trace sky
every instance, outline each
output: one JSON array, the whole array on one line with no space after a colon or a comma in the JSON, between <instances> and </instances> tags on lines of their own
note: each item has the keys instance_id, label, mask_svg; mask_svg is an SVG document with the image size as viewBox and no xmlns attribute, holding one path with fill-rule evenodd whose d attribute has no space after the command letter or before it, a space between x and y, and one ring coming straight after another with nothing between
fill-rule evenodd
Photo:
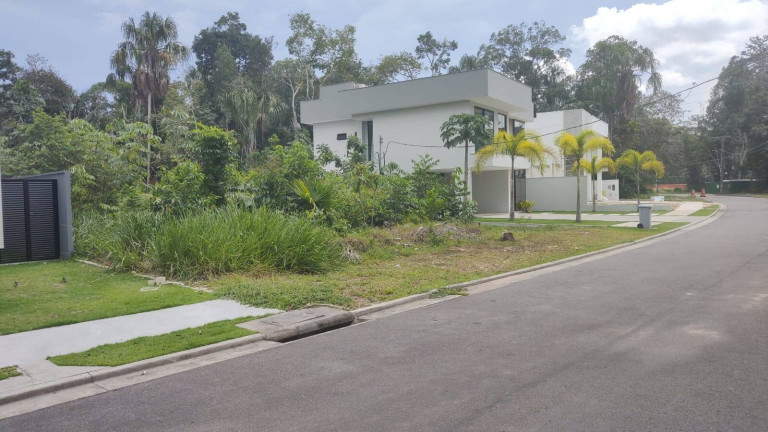
<instances>
[{"instance_id":1,"label":"sky","mask_svg":"<svg viewBox=\"0 0 768 432\"><path fill-rule=\"evenodd\" d=\"M375 63L382 55L416 48L416 37L429 29L436 37L457 40L459 48L453 56L454 63L465 53L475 54L480 45L487 42L490 34L510 24L539 21L555 26L567 37L566 46L572 49L571 63L575 69L584 61L586 50L596 42L614 34L635 40L654 51L660 62L665 90L676 92L716 76L731 57L740 53L750 37L768 34L768 0L672 0L655 3L597 0L521 1L393 0L370 1L348 0L83 0L0 0L0 48L13 51L17 63L23 64L28 54L41 54L77 91L84 91L93 83L104 80L109 72L109 58L122 38L119 26L129 17L137 18L146 10L172 16L178 24L180 42L191 46L194 36L229 11L237 11L251 33L274 38L276 60L288 56L284 43L289 34L289 17L295 12L308 12L319 23L331 28L352 24L357 28L357 52L365 64ZM701 114L705 106L713 83L680 94L685 98L683 107L690 115Z\"/></svg>"}]
</instances>

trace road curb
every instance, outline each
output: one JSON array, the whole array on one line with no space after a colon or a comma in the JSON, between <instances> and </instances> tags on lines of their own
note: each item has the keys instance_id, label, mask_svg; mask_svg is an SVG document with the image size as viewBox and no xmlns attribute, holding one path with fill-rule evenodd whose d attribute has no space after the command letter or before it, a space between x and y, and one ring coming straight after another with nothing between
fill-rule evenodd
<instances>
[{"instance_id":1,"label":"road curb","mask_svg":"<svg viewBox=\"0 0 768 432\"><path fill-rule=\"evenodd\" d=\"M0 397L0 406L39 396L89 384L96 384L100 381L151 369L266 340L278 342L295 338L306 333L311 333L321 329L339 327L339 316L328 318L329 322L319 321L309 326L299 324L296 329L290 329L266 338L264 334L255 334L189 350L170 354L112 368L109 367L55 381L40 384L12 393ZM717 211L699 221L693 222L666 232L627 243L539 265L465 282L445 286L440 289L459 289L556 266L625 248L666 236L721 216L727 208L724 204L718 203L719 207ZM356 318L377 312L428 298L439 289L426 292L349 311Z\"/></svg>"}]
</instances>

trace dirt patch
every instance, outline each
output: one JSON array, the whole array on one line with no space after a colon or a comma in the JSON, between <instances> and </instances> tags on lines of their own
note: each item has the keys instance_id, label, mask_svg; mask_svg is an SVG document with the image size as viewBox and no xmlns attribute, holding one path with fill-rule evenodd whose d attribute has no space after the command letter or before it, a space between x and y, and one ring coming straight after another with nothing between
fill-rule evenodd
<instances>
[{"instance_id":1,"label":"dirt patch","mask_svg":"<svg viewBox=\"0 0 768 432\"><path fill-rule=\"evenodd\" d=\"M478 240L482 232L479 228L475 227L460 226L449 224L437 224L429 227L421 226L408 233L408 238L415 243L423 243L447 240Z\"/></svg>"}]
</instances>

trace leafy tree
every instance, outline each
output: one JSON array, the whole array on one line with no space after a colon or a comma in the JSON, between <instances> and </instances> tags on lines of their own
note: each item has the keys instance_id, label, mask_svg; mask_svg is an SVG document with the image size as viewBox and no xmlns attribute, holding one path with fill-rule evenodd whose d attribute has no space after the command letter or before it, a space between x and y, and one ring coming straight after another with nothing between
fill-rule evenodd
<instances>
[{"instance_id":1,"label":"leafy tree","mask_svg":"<svg viewBox=\"0 0 768 432\"><path fill-rule=\"evenodd\" d=\"M363 73L364 77L363 81L369 84L374 85L396 82L405 79L413 79L417 78L423 67L417 58L412 54L405 51L399 53L383 56L377 65L366 68Z\"/></svg>"},{"instance_id":2,"label":"leafy tree","mask_svg":"<svg viewBox=\"0 0 768 432\"><path fill-rule=\"evenodd\" d=\"M463 143L464 145L464 179L465 201L468 193L469 158L469 143L475 144L476 149L489 143L492 137L492 126L489 127L488 120L486 117L474 114L458 114L450 116L448 120L441 125L441 137L446 148L453 148Z\"/></svg>"},{"instance_id":3,"label":"leafy tree","mask_svg":"<svg viewBox=\"0 0 768 432\"><path fill-rule=\"evenodd\" d=\"M334 30L315 22L308 13L296 13L290 17L291 34L285 42L289 52L305 66L306 94L306 99L314 98L316 70L323 74L319 80L322 85L333 84L348 81L355 81L360 76L362 65L355 50L355 27L348 25L340 29Z\"/></svg>"},{"instance_id":4,"label":"leafy tree","mask_svg":"<svg viewBox=\"0 0 768 432\"><path fill-rule=\"evenodd\" d=\"M564 157L569 158L573 158L573 165L572 169L576 176L576 221L581 222L580 169L582 166L582 160L591 152L601 151L608 154L612 154L615 150L610 140L599 135L594 130L583 130L577 136L570 133L562 133L556 138L555 143Z\"/></svg>"},{"instance_id":5,"label":"leafy tree","mask_svg":"<svg viewBox=\"0 0 768 432\"><path fill-rule=\"evenodd\" d=\"M3 174L14 176L35 174L54 171L67 170L72 173L72 198L75 211L90 209L103 209L117 204L121 190L141 178L141 171L121 157L124 150L116 146L114 138L81 119L67 120L64 115L50 116L41 110L37 110L33 115L32 122L19 126L17 145L2 150Z\"/></svg>"},{"instance_id":6,"label":"leafy tree","mask_svg":"<svg viewBox=\"0 0 768 432\"><path fill-rule=\"evenodd\" d=\"M637 205L640 205L640 193L641 175L644 173L651 173L655 174L656 178L662 178L665 173L665 167L663 163L657 159L655 154L651 151L646 151L642 153L632 149L627 149L616 161L617 168L625 168L631 170L635 176L637 181Z\"/></svg>"},{"instance_id":7,"label":"leafy tree","mask_svg":"<svg viewBox=\"0 0 768 432\"><path fill-rule=\"evenodd\" d=\"M712 138L703 141L708 144L706 150L714 156L709 158L711 167L722 180L726 171L730 177L745 178L768 178L768 149L765 144L768 139L768 118L764 115L768 107L768 35L750 38L743 52L733 57L722 71L711 95L705 116L701 120L700 125L705 135Z\"/></svg>"},{"instance_id":8,"label":"leafy tree","mask_svg":"<svg viewBox=\"0 0 768 432\"><path fill-rule=\"evenodd\" d=\"M206 191L210 194L217 205L223 204L226 200L226 193L231 170L235 154L234 145L236 141L230 132L226 132L216 127L211 127L198 123L192 135L197 147L198 159L202 167L202 172L204 176L203 185Z\"/></svg>"},{"instance_id":9,"label":"leafy tree","mask_svg":"<svg viewBox=\"0 0 768 432\"><path fill-rule=\"evenodd\" d=\"M497 156L505 156L509 157L511 161L511 165L509 173L509 185L510 195L509 220L515 220L515 179L514 175L515 167L515 162L517 158L523 158L529 160L532 167L536 167L543 171L547 164L547 160L551 155L548 149L542 144L539 136L531 132L523 130L514 135L502 130L496 134L491 144L483 147L477 151L475 161L476 169L480 170L491 160Z\"/></svg>"},{"instance_id":10,"label":"leafy tree","mask_svg":"<svg viewBox=\"0 0 768 432\"><path fill-rule=\"evenodd\" d=\"M582 158L579 162L580 168L590 175L592 183L593 198L592 196L593 207L592 212L596 212L597 193L596 186L596 182L598 174L604 171L614 174L616 171L616 167L614 162L611 158L605 157L598 159L598 155L593 155L591 159Z\"/></svg>"},{"instance_id":11,"label":"leafy tree","mask_svg":"<svg viewBox=\"0 0 768 432\"><path fill-rule=\"evenodd\" d=\"M196 67L209 90L212 91L223 86L227 81L221 81L222 77L217 77L216 74L220 67L217 57L221 49L226 49L232 57L238 73L245 75L248 79L255 83L259 82L272 63L273 58L272 49L273 43L272 38L265 38L249 33L245 24L240 21L239 12L229 12L217 20L212 27L201 30L199 34L195 36L192 48L196 58Z\"/></svg>"},{"instance_id":12,"label":"leafy tree","mask_svg":"<svg viewBox=\"0 0 768 432\"><path fill-rule=\"evenodd\" d=\"M545 22L535 22L531 25L524 23L517 25L510 25L491 35L489 44L481 46L480 50L485 60L493 65L496 70L531 87L533 91L534 103L543 111L562 109L571 100L570 87L570 79L563 65L571 55L571 50L563 46L566 38L553 26L547 26Z\"/></svg>"},{"instance_id":13,"label":"leafy tree","mask_svg":"<svg viewBox=\"0 0 768 432\"><path fill-rule=\"evenodd\" d=\"M297 104L298 104L301 91L306 85L304 78L306 71L302 63L296 59L277 60L270 70L270 74L273 80L277 82L277 87L283 87L287 89L289 93L291 114L291 130L295 133L299 131L301 127L298 118Z\"/></svg>"},{"instance_id":14,"label":"leafy tree","mask_svg":"<svg viewBox=\"0 0 768 432\"><path fill-rule=\"evenodd\" d=\"M492 67L491 61L485 56L481 54L475 55L465 54L460 59L458 65L450 66L449 71L450 74L490 68Z\"/></svg>"},{"instance_id":15,"label":"leafy tree","mask_svg":"<svg viewBox=\"0 0 768 432\"><path fill-rule=\"evenodd\" d=\"M122 30L125 40L119 44L111 59L111 65L114 72L114 77L122 81L128 76L132 84L135 98L146 101L147 123L151 125L151 118L153 107L153 98L159 98L165 95L170 83L169 71L181 62L186 60L189 54L188 48L177 41L178 33L175 21L170 17L164 18L155 12L151 13L147 11L142 16L138 24L131 17L122 24Z\"/></svg>"},{"instance_id":16,"label":"leafy tree","mask_svg":"<svg viewBox=\"0 0 768 432\"><path fill-rule=\"evenodd\" d=\"M455 51L458 47L457 41L450 41L444 38L441 42L434 38L430 30L418 36L417 39L418 44L415 50L416 58L427 61L427 66L433 77L441 74L449 67L450 63L451 52Z\"/></svg>"},{"instance_id":17,"label":"leafy tree","mask_svg":"<svg viewBox=\"0 0 768 432\"><path fill-rule=\"evenodd\" d=\"M77 96L74 90L48 63L46 59L38 54L34 54L27 57L27 67L22 70L20 78L25 80L36 90L38 94L45 102L44 111L50 115L55 115L60 113L64 113L69 116L71 115L77 100Z\"/></svg>"},{"instance_id":18,"label":"leafy tree","mask_svg":"<svg viewBox=\"0 0 768 432\"><path fill-rule=\"evenodd\" d=\"M662 77L658 71L659 63L652 50L641 45L636 41L614 35L597 43L587 51L586 59L579 69L579 81L576 98L590 111L606 118L609 126L609 134L612 140L619 143L618 148L626 148L630 137L627 127L633 111L640 98L640 89L643 84L654 95L661 89Z\"/></svg>"},{"instance_id":19,"label":"leafy tree","mask_svg":"<svg viewBox=\"0 0 768 432\"><path fill-rule=\"evenodd\" d=\"M20 67L13 61L14 55L11 51L0 49L0 89L9 87L17 78L17 76L20 71Z\"/></svg>"},{"instance_id":20,"label":"leafy tree","mask_svg":"<svg viewBox=\"0 0 768 432\"><path fill-rule=\"evenodd\" d=\"M16 80L9 88L5 89L1 95L0 104L0 126L3 129L11 129L14 123L22 124L32 122L33 120L33 113L44 107L45 102L36 90L25 80Z\"/></svg>"}]
</instances>

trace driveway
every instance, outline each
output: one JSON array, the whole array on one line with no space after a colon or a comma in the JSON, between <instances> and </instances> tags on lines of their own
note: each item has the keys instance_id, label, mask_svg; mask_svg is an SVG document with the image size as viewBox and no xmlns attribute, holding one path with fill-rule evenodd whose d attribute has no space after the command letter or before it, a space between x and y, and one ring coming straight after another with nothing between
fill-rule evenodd
<instances>
[{"instance_id":1,"label":"driveway","mask_svg":"<svg viewBox=\"0 0 768 432\"><path fill-rule=\"evenodd\" d=\"M729 210L717 221L680 235L525 280L497 289L380 319L286 344L266 351L0 421L0 430L68 431L93 430L235 431L240 430L318 431L490 431L535 430L615 431L619 430L698 431L721 430L768 431L768 211L768 199L722 197Z\"/></svg>"}]
</instances>

